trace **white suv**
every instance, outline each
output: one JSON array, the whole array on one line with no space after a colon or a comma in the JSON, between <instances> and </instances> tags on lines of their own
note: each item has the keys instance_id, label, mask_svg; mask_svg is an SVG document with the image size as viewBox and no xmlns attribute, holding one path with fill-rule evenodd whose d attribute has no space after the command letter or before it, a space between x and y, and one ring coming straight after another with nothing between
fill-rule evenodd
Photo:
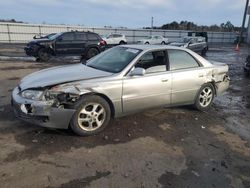
<instances>
[{"instance_id":1,"label":"white suv","mask_svg":"<svg viewBox=\"0 0 250 188\"><path fill-rule=\"evenodd\" d=\"M125 44L127 43L127 39L126 39L125 35L116 33L113 33L109 34L105 36L102 37L105 42L106 40L107 45L112 45Z\"/></svg>"},{"instance_id":2,"label":"white suv","mask_svg":"<svg viewBox=\"0 0 250 188\"><path fill-rule=\"evenodd\" d=\"M137 43L142 44L168 44L169 42L168 43L168 38L166 38L162 36L156 35L152 36L149 36L137 41Z\"/></svg>"}]
</instances>

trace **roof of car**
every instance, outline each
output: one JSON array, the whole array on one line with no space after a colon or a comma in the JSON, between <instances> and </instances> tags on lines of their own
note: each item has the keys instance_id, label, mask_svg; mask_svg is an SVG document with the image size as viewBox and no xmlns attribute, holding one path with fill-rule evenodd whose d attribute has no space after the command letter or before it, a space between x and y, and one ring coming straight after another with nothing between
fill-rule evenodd
<instances>
[{"instance_id":1,"label":"roof of car","mask_svg":"<svg viewBox=\"0 0 250 188\"><path fill-rule=\"evenodd\" d=\"M85 33L94 34L98 34L90 31L82 31L72 30L70 31L60 32L63 33Z\"/></svg>"},{"instance_id":2,"label":"roof of car","mask_svg":"<svg viewBox=\"0 0 250 188\"><path fill-rule=\"evenodd\" d=\"M142 50L150 50L165 49L184 49L185 51L185 48L172 46L168 45L147 45L143 44L141 45L135 44L131 44L129 45L121 45L121 46L130 48L134 48Z\"/></svg>"}]
</instances>

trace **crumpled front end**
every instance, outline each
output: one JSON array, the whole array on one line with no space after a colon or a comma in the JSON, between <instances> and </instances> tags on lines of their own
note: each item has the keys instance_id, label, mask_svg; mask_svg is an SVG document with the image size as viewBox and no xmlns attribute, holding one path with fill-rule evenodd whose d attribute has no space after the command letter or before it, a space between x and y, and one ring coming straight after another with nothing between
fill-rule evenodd
<instances>
[{"instance_id":1,"label":"crumpled front end","mask_svg":"<svg viewBox=\"0 0 250 188\"><path fill-rule=\"evenodd\" d=\"M54 128L58 128L67 129L69 125L71 119L75 111L74 109L69 107L67 108L63 105L58 106L58 102L57 99L53 98L50 99L48 98L41 100L36 100L28 99L24 98L21 94L21 91L19 87L17 87L13 90L12 94L12 98L11 102L14 109L15 115L19 118L27 122L45 127Z\"/></svg>"}]
</instances>

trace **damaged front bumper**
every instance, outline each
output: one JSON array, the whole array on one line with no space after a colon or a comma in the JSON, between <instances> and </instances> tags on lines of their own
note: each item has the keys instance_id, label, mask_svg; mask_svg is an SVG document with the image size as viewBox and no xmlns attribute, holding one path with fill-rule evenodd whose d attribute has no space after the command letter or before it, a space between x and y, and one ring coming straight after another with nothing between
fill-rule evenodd
<instances>
[{"instance_id":1,"label":"damaged front bumper","mask_svg":"<svg viewBox=\"0 0 250 188\"><path fill-rule=\"evenodd\" d=\"M26 99L20 96L19 93L20 92L18 87L17 87L13 90L12 95L12 97L11 102L14 109L15 115L19 118L27 122L45 127L54 128L67 129L69 125L71 119L75 111L74 109L57 108L52 106L53 103L50 101L37 101Z\"/></svg>"}]
</instances>

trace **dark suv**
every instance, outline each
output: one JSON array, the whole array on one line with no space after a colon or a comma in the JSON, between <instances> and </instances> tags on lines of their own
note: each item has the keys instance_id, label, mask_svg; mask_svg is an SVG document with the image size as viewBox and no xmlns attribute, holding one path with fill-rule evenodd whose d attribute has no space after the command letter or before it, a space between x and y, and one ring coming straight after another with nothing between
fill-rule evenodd
<instances>
[{"instance_id":1,"label":"dark suv","mask_svg":"<svg viewBox=\"0 0 250 188\"><path fill-rule=\"evenodd\" d=\"M88 59L96 55L105 49L106 45L106 42L102 40L102 39L98 34L91 32L84 32L73 31L69 32L63 32L52 35L47 38L36 39L29 42L25 48L25 51L27 55L36 57L38 61L48 61L52 56L69 55L78 55L85 59Z\"/></svg>"}]
</instances>

